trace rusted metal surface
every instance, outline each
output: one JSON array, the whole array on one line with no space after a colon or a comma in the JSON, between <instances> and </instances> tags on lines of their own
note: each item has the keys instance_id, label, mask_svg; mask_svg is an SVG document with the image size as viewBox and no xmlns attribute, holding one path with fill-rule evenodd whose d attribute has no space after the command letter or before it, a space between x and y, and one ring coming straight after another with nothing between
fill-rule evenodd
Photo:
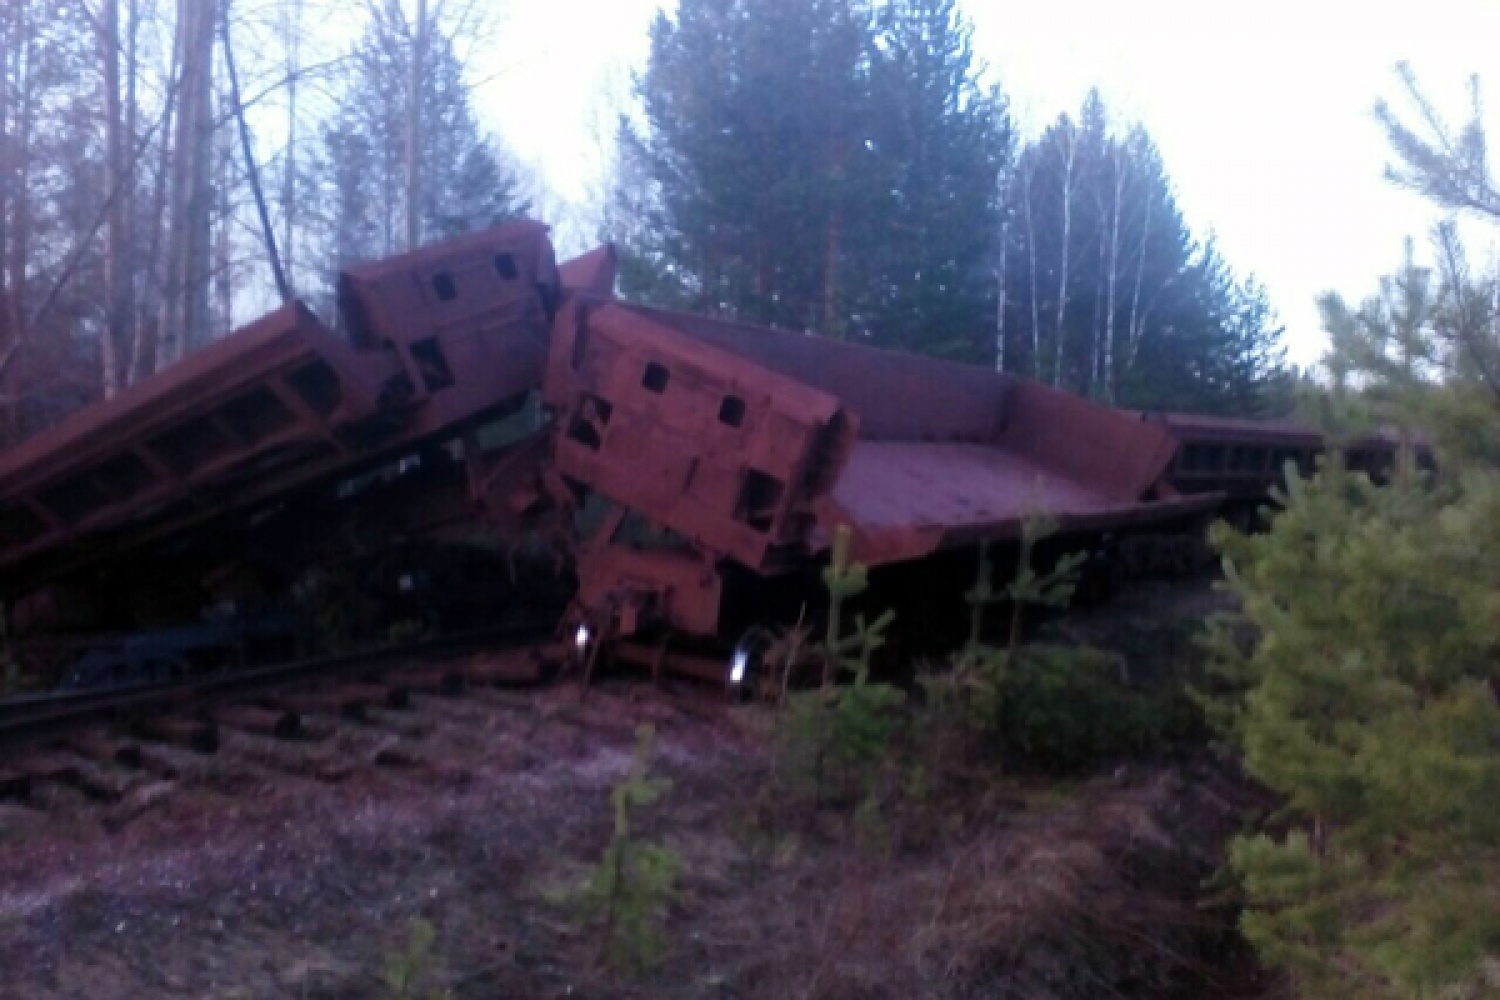
<instances>
[{"instance_id":1,"label":"rusted metal surface","mask_svg":"<svg viewBox=\"0 0 1500 1000\"><path fill-rule=\"evenodd\" d=\"M721 587L716 561L728 558L760 573L782 571L809 557L819 505L836 482L855 438L856 421L836 397L703 341L652 316L614 304L570 302L560 312L553 339L545 397L556 409L553 455L554 471L567 483L597 493L618 507L616 512L578 551L581 608L625 635L648 623L663 623L689 632L712 633L717 622Z\"/></svg>"},{"instance_id":2,"label":"rusted metal surface","mask_svg":"<svg viewBox=\"0 0 1500 1000\"><path fill-rule=\"evenodd\" d=\"M35 606L85 600L56 598L87 568L165 550L256 548L294 562L317 552L322 538L348 534L367 547L417 538L459 540L482 524L501 540L539 536L577 569L576 617L601 635L622 636L658 626L709 635L719 624L729 566L766 578L813 567L838 525L852 528L856 558L877 565L925 558L938 550L1015 537L1027 516L1049 515L1066 531L1106 531L1200 514L1222 497L1263 494L1283 458L1309 463L1322 438L1289 425L1119 411L1006 374L819 337L621 303L612 297L618 259L609 245L557 266L544 225L520 221L344 271L338 283L341 332L328 330L302 306L288 306L0 458L0 598L35 592Z\"/></svg>"},{"instance_id":3,"label":"rusted metal surface","mask_svg":"<svg viewBox=\"0 0 1500 1000\"><path fill-rule=\"evenodd\" d=\"M582 344L557 336L553 350L571 356L570 387L558 413L553 460L558 472L688 539L695 546L762 571L805 544L815 518L815 505L837 480L854 438L857 422L837 397L703 343L631 310L610 304L589 312Z\"/></svg>"},{"instance_id":4,"label":"rusted metal surface","mask_svg":"<svg viewBox=\"0 0 1500 1000\"><path fill-rule=\"evenodd\" d=\"M1066 476L1015 449L983 445L861 441L837 487L829 520L848 523L853 531L854 554L860 561L876 565L922 558L942 548L1017 537L1025 518L1044 514L1055 520L1062 531L1087 531L1125 527L1184 516L1212 508L1216 498L1147 499Z\"/></svg>"},{"instance_id":5,"label":"rusted metal surface","mask_svg":"<svg viewBox=\"0 0 1500 1000\"><path fill-rule=\"evenodd\" d=\"M1262 421L1189 414L1141 414L1143 422L1168 428L1178 447L1168 475L1172 485L1183 493L1219 493L1235 498L1253 499L1263 496L1271 486L1280 482L1286 462L1292 462L1305 473L1311 471L1326 442L1318 431L1286 421Z\"/></svg>"},{"instance_id":6,"label":"rusted metal surface","mask_svg":"<svg viewBox=\"0 0 1500 1000\"><path fill-rule=\"evenodd\" d=\"M416 437L437 432L451 433L455 426L521 398L540 384L552 317L560 294L558 271L544 225L533 222L515 222L343 271L339 280L339 308L349 340L358 351L392 358L402 374L387 387L388 405L412 407L405 435Z\"/></svg>"},{"instance_id":7,"label":"rusted metal surface","mask_svg":"<svg viewBox=\"0 0 1500 1000\"><path fill-rule=\"evenodd\" d=\"M618 256L614 244L606 244L564 263L559 267L560 283L564 291L574 295L597 299L612 298L618 269Z\"/></svg>"},{"instance_id":8,"label":"rusted metal surface","mask_svg":"<svg viewBox=\"0 0 1500 1000\"><path fill-rule=\"evenodd\" d=\"M519 407L541 380L550 324L561 291L545 227L523 221L346 271L340 279L340 305L349 335L337 336L298 303L272 313L119 395L0 455L0 596L14 596L47 580L202 527L226 514L270 502L426 446L461 437ZM476 436L468 450L476 471L493 462Z\"/></svg>"},{"instance_id":9,"label":"rusted metal surface","mask_svg":"<svg viewBox=\"0 0 1500 1000\"><path fill-rule=\"evenodd\" d=\"M379 365L365 364L303 308L295 305L277 311L105 403L91 408L0 456L0 565L9 564L68 539L184 502L210 482L229 483L240 477L263 479L323 461L345 449L339 432L375 412Z\"/></svg>"},{"instance_id":10,"label":"rusted metal surface","mask_svg":"<svg viewBox=\"0 0 1500 1000\"><path fill-rule=\"evenodd\" d=\"M941 441L988 441L1001 431L1005 399L1021 380L981 368L838 341L810 334L787 332L680 313L622 304L618 309L675 330L828 395L859 416L861 437L876 440Z\"/></svg>"},{"instance_id":11,"label":"rusted metal surface","mask_svg":"<svg viewBox=\"0 0 1500 1000\"><path fill-rule=\"evenodd\" d=\"M853 531L855 557L872 565L918 559L943 548L1017 536L1026 517L1047 513L1066 530L1098 530L1190 515L1213 506L1214 498L1181 499L1164 479L1177 445L1169 428L1001 373L800 334L615 303L566 302L555 326L544 397L559 411L553 462L561 476L607 498L625 512L579 549L580 606L626 635L652 620L689 632L711 633L718 620L721 583L717 562L726 559L765 575L794 568L825 547L835 527L847 524ZM684 545L647 548L612 538L633 517L663 528ZM746 494L771 498L775 503L747 503Z\"/></svg>"}]
</instances>

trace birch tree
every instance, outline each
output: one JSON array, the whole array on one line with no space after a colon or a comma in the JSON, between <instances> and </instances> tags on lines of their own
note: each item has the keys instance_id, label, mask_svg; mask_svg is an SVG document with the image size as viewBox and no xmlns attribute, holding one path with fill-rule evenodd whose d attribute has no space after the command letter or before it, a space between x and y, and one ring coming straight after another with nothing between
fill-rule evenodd
<instances>
[{"instance_id":1,"label":"birch tree","mask_svg":"<svg viewBox=\"0 0 1500 1000\"><path fill-rule=\"evenodd\" d=\"M1065 114L1020 153L1012 199L1020 224L1012 236L1006 305L1022 335L1005 354L1008 367L1072 390L1134 407L1252 413L1279 400L1278 329L1263 288L1236 275L1211 242L1196 240L1176 205L1169 176L1148 136L1138 127L1116 135L1097 95L1090 96L1076 122Z\"/></svg>"},{"instance_id":2,"label":"birch tree","mask_svg":"<svg viewBox=\"0 0 1500 1000\"><path fill-rule=\"evenodd\" d=\"M129 294L130 277L127 256L130 246L129 221L133 214L133 202L127 190L127 145L132 138L127 131L126 97L121 77L122 40L120 26L120 0L101 0L97 32L105 102L106 156L106 184L110 193L105 250L106 318L101 338L101 377L103 393L107 399L121 388L122 376L118 354L130 311ZM131 74L134 67L126 66L125 73Z\"/></svg>"},{"instance_id":3,"label":"birch tree","mask_svg":"<svg viewBox=\"0 0 1500 1000\"><path fill-rule=\"evenodd\" d=\"M1073 216L1077 170L1078 137L1076 129L1070 119L1065 116L1058 122L1056 154L1060 162L1058 203L1060 207L1061 225L1057 238L1059 250L1053 331L1053 360L1050 377L1051 385L1061 385L1063 377L1063 362L1067 333L1064 325L1069 297L1071 272L1070 265L1073 237Z\"/></svg>"},{"instance_id":4,"label":"birch tree","mask_svg":"<svg viewBox=\"0 0 1500 1000\"><path fill-rule=\"evenodd\" d=\"M391 254L425 240L451 236L525 213L519 178L497 140L479 127L472 107L466 70L459 53L459 40L473 30L472 10L438 2L416 4L411 16L398 0L371 0L366 28L349 55L351 71L338 85L345 96L337 113L323 129L317 184L333 208L323 238L334 265Z\"/></svg>"}]
</instances>

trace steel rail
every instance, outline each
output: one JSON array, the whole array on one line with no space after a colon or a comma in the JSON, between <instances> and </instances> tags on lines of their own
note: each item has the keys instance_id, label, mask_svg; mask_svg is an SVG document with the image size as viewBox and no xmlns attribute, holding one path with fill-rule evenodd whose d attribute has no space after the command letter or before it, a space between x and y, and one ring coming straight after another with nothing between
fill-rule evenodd
<instances>
[{"instance_id":1,"label":"steel rail","mask_svg":"<svg viewBox=\"0 0 1500 1000\"><path fill-rule=\"evenodd\" d=\"M179 709L314 679L337 678L412 658L459 654L489 648L511 648L544 639L554 631L555 618L519 621L415 642L381 646L325 656L174 681L100 690L17 697L0 701L0 746L32 741L91 724L163 709Z\"/></svg>"}]
</instances>

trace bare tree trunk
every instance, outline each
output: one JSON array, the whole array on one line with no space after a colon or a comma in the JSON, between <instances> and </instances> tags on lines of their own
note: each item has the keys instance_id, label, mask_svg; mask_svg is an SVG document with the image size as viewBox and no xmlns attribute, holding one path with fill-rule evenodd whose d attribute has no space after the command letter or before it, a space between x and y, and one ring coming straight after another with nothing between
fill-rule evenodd
<instances>
[{"instance_id":1,"label":"bare tree trunk","mask_svg":"<svg viewBox=\"0 0 1500 1000\"><path fill-rule=\"evenodd\" d=\"M1023 210L1028 252L1028 268L1031 322L1031 356L1032 377L1040 379L1040 364L1041 350L1035 231L1032 207L1032 170L1028 167L1025 174L1023 188Z\"/></svg>"},{"instance_id":2,"label":"bare tree trunk","mask_svg":"<svg viewBox=\"0 0 1500 1000\"><path fill-rule=\"evenodd\" d=\"M14 161L12 127L14 116L14 89L12 76L18 63L17 53L20 46L21 2L9 8L0 6L0 352L9 352L19 348L21 332L17 324L20 318L11 304L5 266L9 253L11 207L17 199L12 189L13 173L10 166ZM7 402L3 406L4 424L0 426L0 444L10 444L19 435L15 423L15 408Z\"/></svg>"},{"instance_id":3,"label":"bare tree trunk","mask_svg":"<svg viewBox=\"0 0 1500 1000\"><path fill-rule=\"evenodd\" d=\"M302 25L303 0L287 0L282 11L285 18L283 35L286 57L287 99L288 105L287 132L281 194L283 230L281 245L288 295L295 295L296 286L295 257L296 235L299 216L297 165L298 121L298 88L301 71L300 44Z\"/></svg>"},{"instance_id":4,"label":"bare tree trunk","mask_svg":"<svg viewBox=\"0 0 1500 1000\"><path fill-rule=\"evenodd\" d=\"M1128 348L1127 367L1133 368L1139 347L1144 323L1144 318L1140 311L1140 307L1144 272L1150 229L1153 201L1148 190L1143 213L1141 236L1139 242L1136 273L1132 297L1128 332Z\"/></svg>"},{"instance_id":5,"label":"bare tree trunk","mask_svg":"<svg viewBox=\"0 0 1500 1000\"><path fill-rule=\"evenodd\" d=\"M1072 234L1072 215L1073 183L1077 146L1076 137L1070 125L1063 133L1067 146L1064 163L1062 202L1063 218L1057 298L1054 325L1054 355L1051 385L1061 386L1065 339L1064 324L1068 299L1068 289L1070 278L1070 245Z\"/></svg>"},{"instance_id":6,"label":"bare tree trunk","mask_svg":"<svg viewBox=\"0 0 1500 1000\"><path fill-rule=\"evenodd\" d=\"M838 316L837 301L837 272L841 233L841 217L838 208L833 206L828 220L825 253L825 265L822 302L822 332L831 336L835 334Z\"/></svg>"},{"instance_id":7,"label":"bare tree trunk","mask_svg":"<svg viewBox=\"0 0 1500 1000\"><path fill-rule=\"evenodd\" d=\"M210 205L209 177L213 126L211 112L213 31L216 0L178 0L178 31L181 73L176 143L172 161L170 228L168 233L167 276L163 325L155 363L158 370L172 364L204 339L208 309L208 273Z\"/></svg>"},{"instance_id":8,"label":"bare tree trunk","mask_svg":"<svg viewBox=\"0 0 1500 1000\"><path fill-rule=\"evenodd\" d=\"M126 188L119 192L121 203L122 278L117 303L116 338L113 346L116 353L116 372L122 388L128 385L130 375L127 366L137 310L138 277L143 271L138 257L138 221L139 163L146 151L140 146L138 89L139 73L138 47L141 17L138 0L128 0L125 11L124 42L123 121L122 154L131 157L123 166Z\"/></svg>"},{"instance_id":9,"label":"bare tree trunk","mask_svg":"<svg viewBox=\"0 0 1500 1000\"><path fill-rule=\"evenodd\" d=\"M420 244L421 156L421 128L420 97L423 78L428 26L427 0L417 0L416 18L412 31L412 49L409 62L410 70L407 92L406 151L405 155L406 249L414 249Z\"/></svg>"},{"instance_id":10,"label":"bare tree trunk","mask_svg":"<svg viewBox=\"0 0 1500 1000\"><path fill-rule=\"evenodd\" d=\"M191 76L199 58L195 53L193 22L198 5L192 0L178 0L174 68L178 94L175 138L169 143L170 161L165 185L168 196L161 309L155 354L155 369L159 371L174 363L181 355L185 320L185 289L184 259L187 237L190 185L192 139L196 87Z\"/></svg>"},{"instance_id":11,"label":"bare tree trunk","mask_svg":"<svg viewBox=\"0 0 1500 1000\"><path fill-rule=\"evenodd\" d=\"M250 185L274 282L282 303L289 302L292 297L287 278L283 270L276 240L253 152L249 130L241 103L240 92L230 37L228 0L225 0L220 24L225 63L230 85L230 97L238 129L245 165L246 175ZM223 201L224 234L227 242L227 222L229 215L227 165ZM228 254L226 241L225 263L226 271L228 266ZM232 155L226 152L227 162L232 161Z\"/></svg>"},{"instance_id":12,"label":"bare tree trunk","mask_svg":"<svg viewBox=\"0 0 1500 1000\"><path fill-rule=\"evenodd\" d=\"M8 152L12 165L10 172L11 206L9 256L4 266L7 274L10 334L17 343L24 334L24 320L26 316L27 278L31 218L28 193L30 175L32 129L35 113L35 79L33 63L36 53L29 6L22 2L16 6L16 39L13 50L14 69L13 124Z\"/></svg>"},{"instance_id":13,"label":"bare tree trunk","mask_svg":"<svg viewBox=\"0 0 1500 1000\"><path fill-rule=\"evenodd\" d=\"M144 154L144 150L140 148L138 87L139 75L139 36L141 21L138 0L127 0L125 42L125 143L135 160L139 160ZM127 252L133 252L136 239L136 186L133 181L125 219ZM134 307L134 282L127 282L127 290L130 300L129 305L132 311Z\"/></svg>"},{"instance_id":14,"label":"bare tree trunk","mask_svg":"<svg viewBox=\"0 0 1500 1000\"><path fill-rule=\"evenodd\" d=\"M1114 170L1114 181L1110 220L1108 279L1106 298L1106 325L1104 339L1103 385L1105 401L1112 404L1117 396L1117 384L1115 366L1115 328L1116 296L1119 262L1120 224L1125 180L1129 162L1120 148L1116 147L1112 153L1112 163Z\"/></svg>"},{"instance_id":15,"label":"bare tree trunk","mask_svg":"<svg viewBox=\"0 0 1500 1000\"><path fill-rule=\"evenodd\" d=\"M1095 295L1091 326L1092 339L1085 395L1095 398L1098 393L1098 386L1102 377L1104 319L1102 305L1105 295L1107 258L1108 254L1108 232L1101 226L1098 233L1098 246ZM1098 205L1101 219L1104 215L1104 206L1101 201Z\"/></svg>"},{"instance_id":16,"label":"bare tree trunk","mask_svg":"<svg viewBox=\"0 0 1500 1000\"><path fill-rule=\"evenodd\" d=\"M1011 216L1009 201L1010 197L1010 178L1008 173L1003 173L999 185L999 197L1002 214L996 270L997 295L996 302L996 336L995 367L996 371L1004 371L1006 362L1008 253L1010 236Z\"/></svg>"},{"instance_id":17,"label":"bare tree trunk","mask_svg":"<svg viewBox=\"0 0 1500 1000\"><path fill-rule=\"evenodd\" d=\"M13 101L12 73L17 62L15 54L19 47L20 14L22 5L18 3L7 11L0 8L0 350L6 349L12 337L20 332L10 325L11 313L7 291L8 285L4 264L9 258L10 221L11 206L15 198L12 192L12 172L10 166L13 162L11 124L14 112Z\"/></svg>"},{"instance_id":18,"label":"bare tree trunk","mask_svg":"<svg viewBox=\"0 0 1500 1000\"><path fill-rule=\"evenodd\" d=\"M9 206L3 217L4 232L0 234L0 329L0 381L5 380L26 339L26 286L30 231L30 205L29 192L32 128L35 112L35 12L27 1L21 0L0 13L11 15L5 36L4 93L0 108L0 131L5 132L0 154L0 208ZM0 399L4 399L6 423L0 437L12 442L19 432L14 394L0 392Z\"/></svg>"},{"instance_id":19,"label":"bare tree trunk","mask_svg":"<svg viewBox=\"0 0 1500 1000\"><path fill-rule=\"evenodd\" d=\"M168 208L168 180L173 154L171 138L178 105L178 88L174 86L166 94L161 126L160 155L154 189L147 216L151 229L150 242L144 254L144 277L140 304L136 312L127 382L133 383L143 376L148 358L152 361L154 369L168 309L167 285L170 262L163 256L164 216ZM180 31L175 37L169 68L169 80L177 80L180 57ZM150 316L154 313L157 317L154 324Z\"/></svg>"},{"instance_id":20,"label":"bare tree trunk","mask_svg":"<svg viewBox=\"0 0 1500 1000\"><path fill-rule=\"evenodd\" d=\"M209 340L210 319L209 300L209 273L211 226L214 199L211 184L214 134L213 95L213 66L214 30L220 0L192 0L198 12L195 24L195 43L201 53L194 73L195 99L191 184L189 207L189 237L184 272L187 291L181 347L184 354Z\"/></svg>"},{"instance_id":21,"label":"bare tree trunk","mask_svg":"<svg viewBox=\"0 0 1500 1000\"><path fill-rule=\"evenodd\" d=\"M214 264L212 278L215 301L210 329L223 336L233 329L233 270L231 237L232 209L231 197L233 161L232 142L226 133L216 144L215 154L216 180L214 195L216 203L213 224L213 252Z\"/></svg>"},{"instance_id":22,"label":"bare tree trunk","mask_svg":"<svg viewBox=\"0 0 1500 1000\"><path fill-rule=\"evenodd\" d=\"M158 264L156 257L160 238L160 214L164 203L162 195L166 160L163 156L156 186L157 196L149 207L148 224L151 228L150 249L142 254L134 197L129 224L131 238L130 253L138 256L130 289L129 312L129 348L124 358L123 385L129 385L136 381L142 373L151 289ZM139 75L139 36L142 18L138 0L128 0L126 103L127 133L136 156L144 158L146 150L139 135L139 105L137 94ZM175 89L165 94L161 138L163 149L168 148L172 127L172 110L175 105ZM169 64L169 79L175 69L177 56L175 46Z\"/></svg>"},{"instance_id":23,"label":"bare tree trunk","mask_svg":"<svg viewBox=\"0 0 1500 1000\"><path fill-rule=\"evenodd\" d=\"M114 194L107 213L104 261L106 309L104 328L101 333L101 381L104 398L111 398L123 387L118 354L123 338L126 315L124 308L124 288L129 279L128 249L126 225L129 209L125 192L124 133L125 128L120 67L121 38L119 0L102 0L98 37L102 65L106 123L106 189Z\"/></svg>"}]
</instances>

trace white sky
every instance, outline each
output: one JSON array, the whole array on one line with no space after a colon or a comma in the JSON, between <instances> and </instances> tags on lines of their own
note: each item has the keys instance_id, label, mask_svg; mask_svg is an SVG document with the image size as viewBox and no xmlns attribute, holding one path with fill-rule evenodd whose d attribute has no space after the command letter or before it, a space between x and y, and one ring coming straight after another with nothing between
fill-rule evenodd
<instances>
[{"instance_id":1,"label":"white sky","mask_svg":"<svg viewBox=\"0 0 1500 1000\"><path fill-rule=\"evenodd\" d=\"M1293 361L1314 362L1324 347L1312 298L1327 287L1361 299L1398 260L1405 235L1422 243L1434 216L1415 196L1396 190L1381 178L1388 151L1370 110L1377 97L1398 98L1393 65L1409 60L1438 104L1454 120L1462 118L1466 75L1476 71L1500 88L1500 74L1490 73L1500 41L1500 0L1257 0L966 0L965 10L976 26L976 48L1007 91L1020 126L1030 135L1061 111L1077 108L1088 88L1097 84L1116 117L1142 122L1157 140L1189 221L1201 236L1213 231L1231 264L1265 282L1284 324ZM477 75L495 74L475 95L482 113L508 144L562 198L585 202L597 191L615 107L629 97L629 72L643 64L649 46L647 32L659 0L513 0L495 31L492 59L477 52Z\"/></svg>"}]
</instances>

